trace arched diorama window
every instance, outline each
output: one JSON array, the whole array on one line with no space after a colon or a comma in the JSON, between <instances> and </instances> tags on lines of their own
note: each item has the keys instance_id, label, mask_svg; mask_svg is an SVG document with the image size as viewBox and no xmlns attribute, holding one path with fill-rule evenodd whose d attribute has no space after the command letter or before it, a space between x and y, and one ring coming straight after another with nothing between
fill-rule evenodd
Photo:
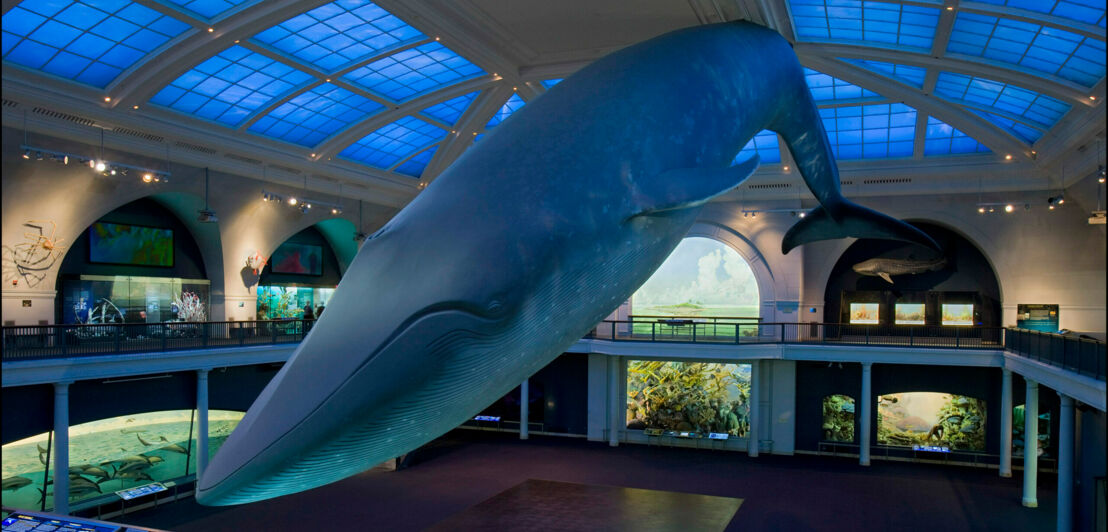
<instances>
[{"instance_id":1,"label":"arched diorama window","mask_svg":"<svg viewBox=\"0 0 1108 532\"><path fill-rule=\"evenodd\" d=\"M855 438L855 399L847 395L834 394L823 397L822 402L822 440L832 442L853 442Z\"/></svg>"},{"instance_id":2,"label":"arched diorama window","mask_svg":"<svg viewBox=\"0 0 1108 532\"><path fill-rule=\"evenodd\" d=\"M181 478L196 472L196 424L195 410L176 410L133 414L94 421L69 427L69 500L72 505L106 496L112 497L115 491ZM54 508L53 483L53 432L48 432L3 445L2 451L3 489L3 506L24 509L47 510ZM244 412L217 410L209 410L209 455L213 456L244 416Z\"/></svg>"},{"instance_id":3,"label":"arched diorama window","mask_svg":"<svg viewBox=\"0 0 1108 532\"><path fill-rule=\"evenodd\" d=\"M710 433L726 433L732 437L745 438L749 430L749 403L751 368L750 364L698 363L663 361L629 360L627 366L627 430L659 429L667 431L696 432L706 436Z\"/></svg>"},{"instance_id":4,"label":"arched diorama window","mask_svg":"<svg viewBox=\"0 0 1108 532\"><path fill-rule=\"evenodd\" d=\"M877 443L881 445L913 447L917 446L944 447L948 450L985 452L986 402L981 399L953 394L934 392L904 392L878 396Z\"/></svg>"},{"instance_id":5,"label":"arched diorama window","mask_svg":"<svg viewBox=\"0 0 1108 532\"><path fill-rule=\"evenodd\" d=\"M1023 458L1026 443L1025 439L1026 419L1025 404L1020 404L1013 407L1012 440L1012 457ZM1038 417L1037 455L1042 458L1050 458L1051 436L1051 412L1040 410Z\"/></svg>"},{"instance_id":6,"label":"arched diorama window","mask_svg":"<svg viewBox=\"0 0 1108 532\"><path fill-rule=\"evenodd\" d=\"M740 335L757 336L756 324L760 315L760 293L752 268L738 252L723 242L705 237L689 237L682 240L662 265L632 296L629 314L636 334L657 333L658 324L671 325L680 321L687 322L683 327L690 330L666 330L663 334L691 334L690 323L697 323L697 332L709 335L735 335L736 323L749 323L749 326L739 327Z\"/></svg>"}]
</instances>

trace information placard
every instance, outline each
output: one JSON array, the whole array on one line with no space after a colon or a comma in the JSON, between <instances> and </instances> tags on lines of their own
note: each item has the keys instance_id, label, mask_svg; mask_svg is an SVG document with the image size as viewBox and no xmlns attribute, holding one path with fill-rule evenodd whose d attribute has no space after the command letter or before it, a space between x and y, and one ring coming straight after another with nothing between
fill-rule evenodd
<instances>
[{"instance_id":1,"label":"information placard","mask_svg":"<svg viewBox=\"0 0 1108 532\"><path fill-rule=\"evenodd\" d=\"M148 484L114 492L124 500L129 500L158 492L162 492L167 490L166 486L158 482Z\"/></svg>"},{"instance_id":2,"label":"information placard","mask_svg":"<svg viewBox=\"0 0 1108 532\"><path fill-rule=\"evenodd\" d=\"M501 416L497 416L479 415L472 418L476 421L501 422Z\"/></svg>"},{"instance_id":3,"label":"information placard","mask_svg":"<svg viewBox=\"0 0 1108 532\"><path fill-rule=\"evenodd\" d=\"M1057 332L1059 329L1059 305L1053 304L1017 304L1017 328L1047 332Z\"/></svg>"}]
</instances>

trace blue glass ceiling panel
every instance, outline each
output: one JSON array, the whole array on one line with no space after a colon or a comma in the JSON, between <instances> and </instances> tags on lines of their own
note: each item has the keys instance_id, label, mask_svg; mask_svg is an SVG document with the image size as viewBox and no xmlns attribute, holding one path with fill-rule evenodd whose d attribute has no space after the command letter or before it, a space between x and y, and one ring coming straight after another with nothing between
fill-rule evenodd
<instances>
[{"instance_id":1,"label":"blue glass ceiling panel","mask_svg":"<svg viewBox=\"0 0 1108 532\"><path fill-rule=\"evenodd\" d=\"M384 49L411 39L423 37L420 32L371 2L363 0L340 0L311 10L254 35L254 39L326 72L333 72L361 59L366 58Z\"/></svg>"},{"instance_id":2,"label":"blue glass ceiling panel","mask_svg":"<svg viewBox=\"0 0 1108 532\"><path fill-rule=\"evenodd\" d=\"M549 89L560 82L564 79L562 78L555 79L545 80L541 82L544 88Z\"/></svg>"},{"instance_id":3,"label":"blue glass ceiling panel","mask_svg":"<svg viewBox=\"0 0 1108 532\"><path fill-rule=\"evenodd\" d=\"M1062 30L1010 19L1004 19L972 13L959 13L955 21L947 51L954 53L976 56L1016 65L1053 75L1090 87L1094 86L1105 74L1105 43Z\"/></svg>"},{"instance_id":4,"label":"blue glass ceiling panel","mask_svg":"<svg viewBox=\"0 0 1108 532\"><path fill-rule=\"evenodd\" d=\"M974 113L1029 144L1033 144L1042 137L1043 132L1037 129L1002 116L974 109L968 109Z\"/></svg>"},{"instance_id":5,"label":"blue glass ceiling panel","mask_svg":"<svg viewBox=\"0 0 1108 532\"><path fill-rule=\"evenodd\" d=\"M403 174L408 175L412 177L419 178L431 160L438 147L436 146L419 153L397 167L394 171Z\"/></svg>"},{"instance_id":6,"label":"blue glass ceiling panel","mask_svg":"<svg viewBox=\"0 0 1108 532\"><path fill-rule=\"evenodd\" d=\"M874 104L820 109L821 116L836 157L840 159L911 157L913 153L913 145L916 115L916 110L903 104Z\"/></svg>"},{"instance_id":7,"label":"blue glass ceiling panel","mask_svg":"<svg viewBox=\"0 0 1108 532\"><path fill-rule=\"evenodd\" d=\"M486 135L484 133L480 133L482 134L475 135L474 140L474 144Z\"/></svg>"},{"instance_id":8,"label":"blue glass ceiling panel","mask_svg":"<svg viewBox=\"0 0 1108 532\"><path fill-rule=\"evenodd\" d=\"M250 131L308 147L315 146L336 132L381 110L383 106L366 98L329 83L325 83L293 98L259 119L249 129Z\"/></svg>"},{"instance_id":9,"label":"blue glass ceiling panel","mask_svg":"<svg viewBox=\"0 0 1108 532\"><path fill-rule=\"evenodd\" d=\"M203 118L213 120L228 126L237 126L253 112L312 80L310 75L239 46L232 46L182 75L163 89L152 98L151 102Z\"/></svg>"},{"instance_id":10,"label":"blue glass ceiling panel","mask_svg":"<svg viewBox=\"0 0 1108 532\"><path fill-rule=\"evenodd\" d=\"M927 156L991 152L988 148L973 138L933 117L928 117L925 135L924 154Z\"/></svg>"},{"instance_id":11,"label":"blue glass ceiling panel","mask_svg":"<svg viewBox=\"0 0 1108 532\"><path fill-rule=\"evenodd\" d=\"M882 98L878 94L831 76L808 68L804 68L805 79L815 101L820 102L828 102L842 100L868 98Z\"/></svg>"},{"instance_id":12,"label":"blue glass ceiling panel","mask_svg":"<svg viewBox=\"0 0 1108 532\"><path fill-rule=\"evenodd\" d=\"M24 0L2 16L2 36L3 59L27 67L43 71L64 78L103 88L113 81L119 74L139 61L164 43L190 29L188 24L133 2L121 0L102 0L62 1Z\"/></svg>"},{"instance_id":13,"label":"blue glass ceiling panel","mask_svg":"<svg viewBox=\"0 0 1108 532\"><path fill-rule=\"evenodd\" d=\"M879 43L899 47L930 50L939 18L939 9L915 6L902 6L898 4L856 0L790 0L791 13L798 39L802 41L840 41L873 44Z\"/></svg>"},{"instance_id":14,"label":"blue glass ceiling panel","mask_svg":"<svg viewBox=\"0 0 1108 532\"><path fill-rule=\"evenodd\" d=\"M899 81L917 88L922 88L926 72L925 68L920 67L867 60L849 59L842 59L860 67Z\"/></svg>"},{"instance_id":15,"label":"blue glass ceiling panel","mask_svg":"<svg viewBox=\"0 0 1108 532\"><path fill-rule=\"evenodd\" d=\"M760 156L760 162L764 164L769 163L777 163L781 162L778 136L775 132L767 130L763 130L747 143L732 162L732 165L748 160L756 153Z\"/></svg>"},{"instance_id":16,"label":"blue glass ceiling panel","mask_svg":"<svg viewBox=\"0 0 1108 532\"><path fill-rule=\"evenodd\" d=\"M1045 95L1000 82L961 74L942 72L938 77L935 93L943 98L999 111L1030 120L1048 129L1054 125L1072 106Z\"/></svg>"},{"instance_id":17,"label":"blue glass ceiling panel","mask_svg":"<svg viewBox=\"0 0 1108 532\"><path fill-rule=\"evenodd\" d=\"M344 78L398 102L423 94L484 73L480 68L438 42L432 42L415 48L407 49L364 66L349 73Z\"/></svg>"},{"instance_id":18,"label":"blue glass ceiling panel","mask_svg":"<svg viewBox=\"0 0 1108 532\"><path fill-rule=\"evenodd\" d=\"M353 143L339 154L345 158L380 168L386 169L416 151L424 147L445 137L445 132L434 125L413 117L404 117L394 122L386 125Z\"/></svg>"},{"instance_id":19,"label":"blue glass ceiling panel","mask_svg":"<svg viewBox=\"0 0 1108 532\"><path fill-rule=\"evenodd\" d=\"M509 117L514 112L525 105L525 103L517 94L513 93L512 95L505 103L492 117L486 125L486 129L490 129L498 125Z\"/></svg>"},{"instance_id":20,"label":"blue glass ceiling panel","mask_svg":"<svg viewBox=\"0 0 1108 532\"><path fill-rule=\"evenodd\" d=\"M241 5L246 4L253 3L258 0L165 0L197 15L201 18L208 20L213 20L225 13Z\"/></svg>"},{"instance_id":21,"label":"blue glass ceiling panel","mask_svg":"<svg viewBox=\"0 0 1108 532\"><path fill-rule=\"evenodd\" d=\"M439 120L447 124L454 125L475 98L479 91L475 91L466 95L451 99L424 109L423 113L431 117Z\"/></svg>"},{"instance_id":22,"label":"blue glass ceiling panel","mask_svg":"<svg viewBox=\"0 0 1108 532\"><path fill-rule=\"evenodd\" d=\"M983 3L1005 6L1054 15L1062 18L1105 27L1105 2L1101 0L976 0Z\"/></svg>"}]
</instances>

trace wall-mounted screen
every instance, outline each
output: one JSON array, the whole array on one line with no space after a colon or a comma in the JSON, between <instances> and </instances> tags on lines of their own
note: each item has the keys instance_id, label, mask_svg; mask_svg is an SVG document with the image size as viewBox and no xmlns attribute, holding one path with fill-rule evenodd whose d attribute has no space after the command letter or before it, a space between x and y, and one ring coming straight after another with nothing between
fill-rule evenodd
<instances>
[{"instance_id":1,"label":"wall-mounted screen","mask_svg":"<svg viewBox=\"0 0 1108 532\"><path fill-rule=\"evenodd\" d=\"M895 324L902 325L925 325L925 305L921 303L897 303L894 308L895 310Z\"/></svg>"},{"instance_id":2,"label":"wall-mounted screen","mask_svg":"<svg viewBox=\"0 0 1108 532\"><path fill-rule=\"evenodd\" d=\"M947 326L971 326L974 324L973 317L974 304L942 304L942 325Z\"/></svg>"},{"instance_id":3,"label":"wall-mounted screen","mask_svg":"<svg viewBox=\"0 0 1108 532\"><path fill-rule=\"evenodd\" d=\"M823 397L822 404L822 432L824 441L841 442L854 442L855 400L848 395L834 394Z\"/></svg>"},{"instance_id":4,"label":"wall-mounted screen","mask_svg":"<svg viewBox=\"0 0 1108 532\"><path fill-rule=\"evenodd\" d=\"M877 303L850 303L850 318L849 322L852 324L879 324L879 309L880 305Z\"/></svg>"},{"instance_id":5,"label":"wall-mounted screen","mask_svg":"<svg viewBox=\"0 0 1108 532\"><path fill-rule=\"evenodd\" d=\"M284 243L271 255L272 273L279 273L309 275L317 276L322 275L322 247L317 245L290 243Z\"/></svg>"},{"instance_id":6,"label":"wall-mounted screen","mask_svg":"<svg viewBox=\"0 0 1108 532\"><path fill-rule=\"evenodd\" d=\"M912 447L918 445L948 446L951 450L970 451L985 451L985 429L986 403L980 399L951 394L932 392L907 392L878 396L878 428L877 443L883 445Z\"/></svg>"},{"instance_id":7,"label":"wall-mounted screen","mask_svg":"<svg viewBox=\"0 0 1108 532\"><path fill-rule=\"evenodd\" d=\"M96 222L89 227L89 262L100 263L168 267L174 266L174 250L173 231L168 229L102 222Z\"/></svg>"},{"instance_id":8,"label":"wall-mounted screen","mask_svg":"<svg viewBox=\"0 0 1108 532\"><path fill-rule=\"evenodd\" d=\"M749 403L751 365L745 364L697 363L632 360L627 364L627 428L632 430L661 429L680 432L725 433L735 437L746 437L749 427Z\"/></svg>"}]
</instances>

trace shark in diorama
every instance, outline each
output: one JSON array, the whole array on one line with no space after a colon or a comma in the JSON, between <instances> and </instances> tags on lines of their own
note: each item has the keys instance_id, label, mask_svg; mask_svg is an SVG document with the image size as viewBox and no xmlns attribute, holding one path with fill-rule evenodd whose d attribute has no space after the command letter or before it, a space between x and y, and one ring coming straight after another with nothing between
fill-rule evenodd
<instances>
[{"instance_id":1,"label":"shark in diorama","mask_svg":"<svg viewBox=\"0 0 1108 532\"><path fill-rule=\"evenodd\" d=\"M905 259L881 258L873 258L857 263L852 266L853 271L864 276L875 276L880 277L889 283L894 284L892 276L923 273L943 270L947 265L948 261L946 257L940 257L930 260L923 260L911 258Z\"/></svg>"},{"instance_id":2,"label":"shark in diorama","mask_svg":"<svg viewBox=\"0 0 1108 532\"><path fill-rule=\"evenodd\" d=\"M706 202L735 188L757 168L757 159L731 167L734 156L760 130L780 133L819 205L783 236L783 253L809 241L848 237L895 239L938 248L927 235L908 224L851 203L842 196L833 153L799 63L788 42L773 30L748 23L729 23L679 30L618 51L580 70L522 108L466 152L379 231L367 239L341 281L323 316L258 398L200 476L196 499L207 506L246 503L309 489L348 477L412 450L453 429L556 358L623 301L653 273L686 234Z\"/></svg>"}]
</instances>

